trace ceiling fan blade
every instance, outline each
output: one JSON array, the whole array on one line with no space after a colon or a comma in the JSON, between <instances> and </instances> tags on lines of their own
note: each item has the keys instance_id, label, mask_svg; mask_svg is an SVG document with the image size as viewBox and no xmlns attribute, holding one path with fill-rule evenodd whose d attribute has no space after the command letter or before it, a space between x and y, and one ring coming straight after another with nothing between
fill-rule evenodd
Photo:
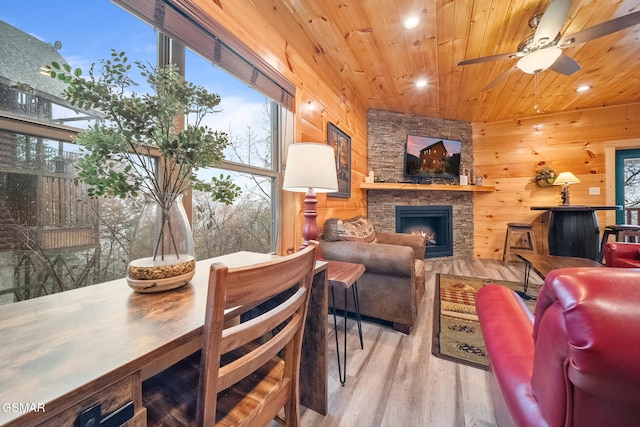
<instances>
[{"instance_id":1,"label":"ceiling fan blade","mask_svg":"<svg viewBox=\"0 0 640 427\"><path fill-rule=\"evenodd\" d=\"M554 71L561 74L566 75L570 75L580 70L581 66L573 59L567 55L563 54L548 68Z\"/></svg>"},{"instance_id":2,"label":"ceiling fan blade","mask_svg":"<svg viewBox=\"0 0 640 427\"><path fill-rule=\"evenodd\" d=\"M564 35L557 45L563 48L570 45L582 43L610 34L627 28L640 23L640 11L638 11L633 13L609 20L569 35Z\"/></svg>"},{"instance_id":3,"label":"ceiling fan blade","mask_svg":"<svg viewBox=\"0 0 640 427\"><path fill-rule=\"evenodd\" d=\"M487 91L508 78L513 72L517 70L517 66L514 66L509 69L500 75L488 84L481 90L483 91Z\"/></svg>"},{"instance_id":4,"label":"ceiling fan blade","mask_svg":"<svg viewBox=\"0 0 640 427\"><path fill-rule=\"evenodd\" d=\"M561 30L568 15L571 4L571 0L553 0L552 2L545 11L536 29L534 36L533 43L545 46L553 41Z\"/></svg>"},{"instance_id":5,"label":"ceiling fan blade","mask_svg":"<svg viewBox=\"0 0 640 427\"><path fill-rule=\"evenodd\" d=\"M507 53L505 54L500 54L471 59L459 62L457 65L459 66L495 61L509 59L513 59L520 55L519 53Z\"/></svg>"}]
</instances>

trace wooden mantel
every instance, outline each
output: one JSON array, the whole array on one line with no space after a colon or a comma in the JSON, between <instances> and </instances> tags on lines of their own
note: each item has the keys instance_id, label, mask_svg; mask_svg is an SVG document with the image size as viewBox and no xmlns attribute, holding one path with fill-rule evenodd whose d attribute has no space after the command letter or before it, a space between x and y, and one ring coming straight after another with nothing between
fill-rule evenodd
<instances>
[{"instance_id":1,"label":"wooden mantel","mask_svg":"<svg viewBox=\"0 0 640 427\"><path fill-rule=\"evenodd\" d=\"M459 191L482 192L491 192L495 191L495 187L483 186L472 186L466 185L466 186L450 184L452 185L442 184L426 184L404 183L369 183L363 182L359 184L361 189L370 190L392 190L415 191Z\"/></svg>"}]
</instances>

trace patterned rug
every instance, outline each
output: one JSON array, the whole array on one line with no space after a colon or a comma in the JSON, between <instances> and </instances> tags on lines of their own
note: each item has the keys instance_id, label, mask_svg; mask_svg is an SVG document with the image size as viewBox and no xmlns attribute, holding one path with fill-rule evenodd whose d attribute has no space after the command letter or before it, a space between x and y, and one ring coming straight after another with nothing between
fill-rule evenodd
<instances>
[{"instance_id":1,"label":"patterned rug","mask_svg":"<svg viewBox=\"0 0 640 427\"><path fill-rule=\"evenodd\" d=\"M434 298L434 320L432 353L438 357L482 369L488 370L488 360L482 335L475 309L475 293L486 284L493 283L509 287L518 293L533 312L537 293L540 285L530 283L526 295L522 291L524 285L520 282L502 281L444 274L437 273L436 278L436 298Z\"/></svg>"}]
</instances>

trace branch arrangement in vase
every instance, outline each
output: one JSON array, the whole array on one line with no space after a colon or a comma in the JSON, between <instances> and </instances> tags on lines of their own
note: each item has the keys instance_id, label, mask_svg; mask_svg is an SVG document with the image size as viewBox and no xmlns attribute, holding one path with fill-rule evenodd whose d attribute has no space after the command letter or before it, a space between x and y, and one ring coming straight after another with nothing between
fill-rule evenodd
<instances>
[{"instance_id":1,"label":"branch arrangement in vase","mask_svg":"<svg viewBox=\"0 0 640 427\"><path fill-rule=\"evenodd\" d=\"M212 130L202 123L207 115L214 113L221 100L219 95L181 79L177 66L171 65L161 68L148 66L138 61L131 65L125 53L112 50L110 59L102 59L99 71L92 65L85 79L80 69L73 70L68 64L51 63L48 67L51 76L68 83L64 96L74 106L82 110L96 112L100 119L78 134L75 142L81 146L81 158L76 166L79 180L87 184L89 196L135 197L140 192L152 198L166 211L185 190L192 188L210 193L213 200L229 204L240 194L240 188L228 177L212 178L211 183L197 180L195 173L199 168L218 166L224 158L223 151L229 144L227 133ZM140 94L134 90L138 84L129 74L136 67L152 91Z\"/></svg>"},{"instance_id":2,"label":"branch arrangement in vase","mask_svg":"<svg viewBox=\"0 0 640 427\"><path fill-rule=\"evenodd\" d=\"M46 67L51 76L68 84L62 96L76 108L97 117L96 121L77 135L75 141L80 147L81 156L76 166L79 181L87 185L89 196L137 197L139 193L156 202L159 220L152 226L153 241L137 252L151 252L146 257L136 252L136 264L144 273L157 278L158 271L147 271L147 264L166 264L165 259L168 254L184 260L181 242L176 239L170 214L174 205L186 190L193 188L211 194L212 200L229 204L240 194L240 188L227 176L221 175L206 182L197 179L198 168L219 166L224 157L224 149L230 144L226 132L214 131L203 123L206 118L216 112L221 99L218 95L182 79L177 66L153 67L137 61L131 64L125 53L112 50L110 58L101 60L99 69L93 64L85 77L80 69L72 69L70 65L53 62ZM140 85L129 74L136 69L151 90L147 93L138 93L134 90ZM130 277L134 263L130 260L129 269ZM188 236L192 239L189 228Z\"/></svg>"},{"instance_id":3,"label":"branch arrangement in vase","mask_svg":"<svg viewBox=\"0 0 640 427\"><path fill-rule=\"evenodd\" d=\"M83 110L96 112L102 118L77 135L76 141L82 148L82 157L77 166L79 180L87 183L89 196L137 196L139 191L162 203L164 194L179 194L190 188L210 192L214 200L230 204L239 193L239 187L232 183L230 177L213 178L210 183L199 181L193 173L200 168L218 166L224 158L223 151L229 144L226 132L214 131L202 123L207 115L214 113L221 100L218 94L211 93L204 88L182 80L175 65L159 68L136 61L135 66L153 92L139 94L134 91L137 84L130 74L132 67L125 53L112 50L111 57L100 61L102 67L98 71L93 64L85 78L79 68L74 70L67 64L51 63L48 67L51 76L68 83L64 96L71 104ZM160 160L157 166L153 160L155 156ZM179 125L180 120L184 120L184 126Z\"/></svg>"}]
</instances>

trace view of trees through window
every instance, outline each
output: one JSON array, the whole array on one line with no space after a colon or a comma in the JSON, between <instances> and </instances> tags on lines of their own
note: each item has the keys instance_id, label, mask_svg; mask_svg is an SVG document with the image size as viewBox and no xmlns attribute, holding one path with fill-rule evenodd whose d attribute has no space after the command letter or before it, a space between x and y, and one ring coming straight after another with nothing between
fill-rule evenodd
<instances>
[{"instance_id":1,"label":"view of trees through window","mask_svg":"<svg viewBox=\"0 0 640 427\"><path fill-rule=\"evenodd\" d=\"M76 0L62 1L67 7L53 10L42 0L8 5L0 14L0 34L6 42L0 49L9 66L0 66L0 305L124 277L128 258L128 247L142 204L142 199L89 198L83 185L76 182L74 163L81 154L72 137L96 117L92 112L75 109L62 100L60 83L41 73L39 68L53 60L61 60L87 71L91 63L108 56L111 49L125 51L137 60L155 64L156 34L152 28L106 0L92 1L92 14L86 14L86 3ZM186 79L221 95L220 112L210 115L207 125L228 134L231 143L225 152L225 161L217 168L198 170L195 175L205 180L213 176L230 175L243 191L231 206L212 201L209 194L193 191L191 217L197 258L202 259L241 250L269 252L276 248L277 159L283 126L292 126L291 112L235 79L187 49L184 71ZM21 59L21 67L10 68L12 55ZM57 19L61 22L74 22L74 26L47 25ZM118 28L106 28L103 23L118 21Z\"/></svg>"},{"instance_id":2,"label":"view of trees through window","mask_svg":"<svg viewBox=\"0 0 640 427\"><path fill-rule=\"evenodd\" d=\"M634 225L640 224L640 169L640 158L626 158L624 161L624 206L625 224Z\"/></svg>"}]
</instances>

